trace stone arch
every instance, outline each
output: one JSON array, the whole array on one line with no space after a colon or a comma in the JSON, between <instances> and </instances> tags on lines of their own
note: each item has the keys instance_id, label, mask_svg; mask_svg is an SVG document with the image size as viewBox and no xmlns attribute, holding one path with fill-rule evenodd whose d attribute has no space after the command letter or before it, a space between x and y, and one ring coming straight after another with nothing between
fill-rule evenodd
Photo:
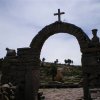
<instances>
[{"instance_id":1,"label":"stone arch","mask_svg":"<svg viewBox=\"0 0 100 100\"><path fill-rule=\"evenodd\" d=\"M82 67L84 67L84 59L86 62L84 55L88 47L91 42L91 41L84 31L81 28L69 23L61 22L58 21L56 22L44 27L33 39L30 45L30 48L32 52L31 52L33 64L31 65L33 65L32 69L33 73L35 73L35 70L37 70L38 75L37 73L37 75L35 74L33 74L34 79L33 86L35 89L36 90L38 91L39 85L36 86L36 84L34 84L39 82L39 76L40 74L38 72L39 72L40 62L40 56L41 50L43 46L43 45L48 38L53 35L57 33L65 33L75 36L78 42L80 47L80 51L82 52ZM88 97L89 99L88 95L89 97L89 92L87 91L87 87L89 86L85 86L86 84L83 87L84 93L84 97L86 97L86 100L87 100ZM86 82L84 81L85 84L87 81L87 79L84 75L84 79L86 79ZM84 73L84 68L83 71ZM35 93L34 94L36 97Z\"/></svg>"},{"instance_id":2,"label":"stone arch","mask_svg":"<svg viewBox=\"0 0 100 100\"><path fill-rule=\"evenodd\" d=\"M90 40L86 34L81 28L69 23L61 22L56 22L54 23L44 27L33 39L30 45L30 46L33 50L33 51L38 58L40 57L41 50L44 43L49 37L55 34L60 33L67 33L76 37L76 39L77 39L80 46L81 51L83 50L81 49L87 48L88 44Z\"/></svg>"}]
</instances>

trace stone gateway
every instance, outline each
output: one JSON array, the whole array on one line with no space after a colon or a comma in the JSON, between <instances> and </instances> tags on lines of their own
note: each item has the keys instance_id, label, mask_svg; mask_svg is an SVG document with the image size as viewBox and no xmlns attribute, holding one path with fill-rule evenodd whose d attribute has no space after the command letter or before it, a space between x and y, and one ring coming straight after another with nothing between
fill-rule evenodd
<instances>
[{"instance_id":1,"label":"stone gateway","mask_svg":"<svg viewBox=\"0 0 100 100\"><path fill-rule=\"evenodd\" d=\"M99 40L96 34L97 30L95 28L94 31L92 41L81 28L76 26L72 24L59 21L58 21L56 22L44 27L33 39L30 45L30 47L22 48L18 48L17 51L16 55L12 56L6 56L3 61L2 68L3 74L2 79L2 83L6 83L10 81L11 82L16 85L20 86L23 84L24 88L22 92L24 93L22 99L23 100L25 97L25 100L37 100L38 88L39 90L40 82L40 77L39 79L40 73L40 56L43 45L47 39L51 36L55 34L62 33L66 33L66 35L69 34L75 36L80 46L80 50L82 54L81 62L82 62L83 81L84 99L87 100L91 100L91 98L89 90L92 88L100 88L100 45Z\"/></svg>"}]
</instances>

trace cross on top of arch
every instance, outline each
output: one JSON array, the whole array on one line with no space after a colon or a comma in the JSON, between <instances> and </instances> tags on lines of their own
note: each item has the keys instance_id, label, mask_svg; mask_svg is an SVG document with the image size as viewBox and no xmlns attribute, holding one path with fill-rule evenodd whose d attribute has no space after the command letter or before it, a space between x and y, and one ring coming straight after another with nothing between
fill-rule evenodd
<instances>
[{"instance_id":1,"label":"cross on top of arch","mask_svg":"<svg viewBox=\"0 0 100 100\"><path fill-rule=\"evenodd\" d=\"M60 12L60 9L58 9L58 13L54 13L54 17L55 16L57 15L58 17L58 21L61 22L61 15L66 13L64 12Z\"/></svg>"}]
</instances>

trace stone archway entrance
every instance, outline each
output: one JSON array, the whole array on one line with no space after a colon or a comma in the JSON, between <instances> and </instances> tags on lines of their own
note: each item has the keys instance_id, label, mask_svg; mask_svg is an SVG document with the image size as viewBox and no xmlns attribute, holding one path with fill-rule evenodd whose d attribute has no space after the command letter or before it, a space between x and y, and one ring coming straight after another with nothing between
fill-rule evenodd
<instances>
[{"instance_id":1,"label":"stone archway entrance","mask_svg":"<svg viewBox=\"0 0 100 100\"><path fill-rule=\"evenodd\" d=\"M92 88L100 88L100 43L98 38L96 34L97 32L97 30L96 29L92 30L93 34L93 36L92 40L90 40L83 30L80 28L72 24L59 21L44 27L39 33L35 36L30 45L30 47L26 48L18 48L17 51L17 55L13 54L13 52L8 55L4 58L2 67L3 69L2 83L12 82L17 84L19 87L22 83L24 87L23 92L25 95L22 95L21 100L37 100L38 89L39 89L40 84L39 80L40 81L39 77L40 75L40 56L41 50L45 41L51 36L57 33L66 33L75 36L78 42L80 47L80 51L82 52L82 57L81 59L82 63L83 81L84 99L87 100L91 100L90 97L89 89ZM17 93L20 95L20 92ZM26 99L23 99L24 98Z\"/></svg>"},{"instance_id":2,"label":"stone archway entrance","mask_svg":"<svg viewBox=\"0 0 100 100\"><path fill-rule=\"evenodd\" d=\"M35 67L37 70L39 68L40 58L41 48L42 50L43 45L48 38L53 35L59 33L65 33L75 36L80 46L80 49L82 53L82 57L84 54L84 49L88 48L88 44L90 43L90 39L88 37L82 29L72 24L63 22L56 22L54 23L49 25L45 27L35 36L30 45L31 49L33 53L34 66L32 67ZM87 87L84 87L84 89L85 93L84 91L85 98L87 96L88 99L88 92ZM82 67L84 64L83 65L84 58L82 58L82 59ZM37 79L39 79L38 77ZM88 100L87 98L86 100ZM36 67L37 65L37 68ZM34 78L34 75L33 76ZM38 81L39 83L39 80Z\"/></svg>"}]
</instances>

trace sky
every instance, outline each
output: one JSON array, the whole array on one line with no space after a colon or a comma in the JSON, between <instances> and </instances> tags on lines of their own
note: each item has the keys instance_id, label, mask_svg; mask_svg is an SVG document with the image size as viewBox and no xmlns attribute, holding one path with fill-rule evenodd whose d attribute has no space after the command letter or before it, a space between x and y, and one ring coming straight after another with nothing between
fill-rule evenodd
<instances>
[{"instance_id":1,"label":"sky","mask_svg":"<svg viewBox=\"0 0 100 100\"><path fill-rule=\"evenodd\" d=\"M1 58L5 57L6 53L5 47L6 48L7 47L11 49L15 49L17 52L17 48L29 47L30 44L35 35L47 25L53 23L58 20L57 16L54 16L54 13L57 13L58 9L62 10L61 11L61 12L65 12L65 14L61 16L62 23L63 22L67 22L75 25L79 27L88 35L90 39L92 38L92 34L91 30L95 28L98 29L98 35L100 38L100 0L0 0L0 58ZM52 36L48 39L46 41L42 48L41 55L41 60L44 56L46 60L46 61L53 62L57 59L59 59L59 63L64 63L64 59L72 59L74 63L74 64L79 65L81 64L81 54L79 45L77 39L73 36L68 33L60 33L53 36Z\"/></svg>"}]
</instances>

